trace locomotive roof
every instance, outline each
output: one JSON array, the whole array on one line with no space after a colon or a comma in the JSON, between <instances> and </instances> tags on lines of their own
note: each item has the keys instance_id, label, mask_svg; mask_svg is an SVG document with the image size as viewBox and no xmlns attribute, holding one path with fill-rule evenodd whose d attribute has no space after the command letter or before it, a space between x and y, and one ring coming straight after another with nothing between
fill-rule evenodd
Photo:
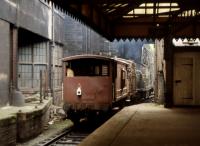
<instances>
[{"instance_id":1,"label":"locomotive roof","mask_svg":"<svg viewBox=\"0 0 200 146\"><path fill-rule=\"evenodd\" d=\"M107 60L112 61L113 59L109 57L100 55L88 54L84 54L80 55L76 55L63 58L62 61L79 60L77 59L88 59L86 58L90 59L88 58L92 59L96 59Z\"/></svg>"},{"instance_id":2,"label":"locomotive roof","mask_svg":"<svg viewBox=\"0 0 200 146\"><path fill-rule=\"evenodd\" d=\"M133 63L134 65L134 61L125 59L123 58L114 57L113 59L116 61L120 62L124 64L132 64Z\"/></svg>"},{"instance_id":3,"label":"locomotive roof","mask_svg":"<svg viewBox=\"0 0 200 146\"><path fill-rule=\"evenodd\" d=\"M69 56L64 58L61 60L65 62L66 61L74 60L83 59L90 59L88 58L93 59L98 59L112 61L118 62L124 64L131 64L133 63L134 65L134 61L129 60L121 58L115 57L111 57L99 55L89 54L81 54L83 55L79 55Z\"/></svg>"}]
</instances>

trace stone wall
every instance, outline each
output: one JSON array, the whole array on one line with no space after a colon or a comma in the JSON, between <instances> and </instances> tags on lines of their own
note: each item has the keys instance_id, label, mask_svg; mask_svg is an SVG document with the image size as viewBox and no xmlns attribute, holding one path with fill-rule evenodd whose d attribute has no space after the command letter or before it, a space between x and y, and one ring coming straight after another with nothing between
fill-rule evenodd
<instances>
[{"instance_id":1,"label":"stone wall","mask_svg":"<svg viewBox=\"0 0 200 146\"><path fill-rule=\"evenodd\" d=\"M0 141L0 145L5 146L7 145L12 146L16 145L16 132L17 134L16 118L15 116L11 116L4 119L1 119L0 122L0 134L1 136Z\"/></svg>"},{"instance_id":2,"label":"stone wall","mask_svg":"<svg viewBox=\"0 0 200 146\"><path fill-rule=\"evenodd\" d=\"M56 10L54 10L54 15L52 15L52 8L51 4L46 2L43 0L20 0L16 1L6 0L1 0L0 3L0 19L2 19L18 27L28 30L41 36L47 39L52 39L52 24L54 21L55 29L55 37L54 37L56 42L61 43L63 42L63 38L64 32L63 34L64 22L64 17L60 16L62 15L60 11ZM54 16L54 18L51 17Z\"/></svg>"},{"instance_id":3,"label":"stone wall","mask_svg":"<svg viewBox=\"0 0 200 146\"><path fill-rule=\"evenodd\" d=\"M8 104L9 102L9 89L10 71L10 27L9 23L6 22L2 20L0 20L0 106L4 106Z\"/></svg>"},{"instance_id":4,"label":"stone wall","mask_svg":"<svg viewBox=\"0 0 200 146\"><path fill-rule=\"evenodd\" d=\"M15 79L18 77L17 68L14 62L10 63L13 58L17 58L20 56L15 56L12 58L11 54L15 51L16 53L12 55L18 54L18 47L22 47L14 44L14 42L18 42L15 44L23 44L28 43L25 45L31 45L35 43L35 41L39 42L42 41L50 42L50 40L54 41L62 46L63 42L64 34L64 15L58 10L52 7L51 3L44 0L0 0L0 31L1 29L0 36L0 75L0 106L4 106L9 104L9 95L11 90L9 91L11 84L10 85L11 79L9 75L16 72L16 74L11 76ZM15 37L17 38L13 38L11 31L14 25L18 34L18 30L24 30L23 32L28 32L35 38L27 37L24 33L20 36ZM23 58L28 58L29 56L28 54L24 54ZM49 56L49 52L47 52L48 59L52 57ZM13 48L17 48L16 50Z\"/></svg>"},{"instance_id":5,"label":"stone wall","mask_svg":"<svg viewBox=\"0 0 200 146\"><path fill-rule=\"evenodd\" d=\"M19 142L23 142L28 140L37 136L44 131L44 127L47 123L49 119L50 109L51 103L52 105L52 101L53 100L49 99L42 109L37 110L29 112L18 112L17 115L17 141Z\"/></svg>"}]
</instances>

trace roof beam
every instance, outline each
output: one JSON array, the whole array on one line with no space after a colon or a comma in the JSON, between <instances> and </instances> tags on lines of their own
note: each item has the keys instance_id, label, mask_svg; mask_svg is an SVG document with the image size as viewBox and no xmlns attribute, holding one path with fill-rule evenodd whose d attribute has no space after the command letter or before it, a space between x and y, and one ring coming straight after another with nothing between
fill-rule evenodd
<instances>
[{"instance_id":1,"label":"roof beam","mask_svg":"<svg viewBox=\"0 0 200 146\"><path fill-rule=\"evenodd\" d=\"M113 21L115 21L120 18L121 18L121 16L125 15L132 10L137 7L141 4L143 3L135 1L134 2L128 3L129 4L125 7L117 9L117 11L116 11L112 13L111 13Z\"/></svg>"},{"instance_id":2,"label":"roof beam","mask_svg":"<svg viewBox=\"0 0 200 146\"><path fill-rule=\"evenodd\" d=\"M61 8L70 13L77 18L81 20L86 24L105 37L109 39L117 38L134 37L162 37L168 33L174 34L175 36L179 35L185 37L195 35L200 35L199 17L192 18L192 16L182 17L177 16L186 10L193 10L191 9L199 10L198 0L186 0L182 1L178 0L121 0L62 0L47 0L52 1ZM161 13L157 14L155 10L160 7L154 7L154 14L138 15L137 14L137 18L126 19L122 17L132 10L139 7L143 3L174 3L176 2L179 4L180 10ZM115 5L120 3L124 4L128 3L124 7ZM105 9L112 9L116 8L115 10L108 13ZM170 17L158 17L167 15ZM161 9L166 7L162 6ZM147 6L142 8L148 8ZM133 14L129 16L134 16Z\"/></svg>"},{"instance_id":3,"label":"roof beam","mask_svg":"<svg viewBox=\"0 0 200 146\"><path fill-rule=\"evenodd\" d=\"M133 37L140 38L150 37L155 38L162 38L167 34L171 33L173 36L174 37L200 37L200 22L198 22L196 21L191 23L191 20L189 23L189 21L186 23L184 23L185 25L182 23L175 23L172 29L170 31L170 27L166 27L158 26L160 27L154 26L152 26L152 23L136 23L132 24L128 23L124 23L116 25L112 28L114 29L113 32L114 32L113 37L118 38L135 38Z\"/></svg>"}]
</instances>

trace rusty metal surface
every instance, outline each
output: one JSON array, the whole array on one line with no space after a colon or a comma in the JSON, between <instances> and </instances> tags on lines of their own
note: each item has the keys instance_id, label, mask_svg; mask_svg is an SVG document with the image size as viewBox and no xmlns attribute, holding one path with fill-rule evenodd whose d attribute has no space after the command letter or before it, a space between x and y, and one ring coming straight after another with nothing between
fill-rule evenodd
<instances>
[{"instance_id":1,"label":"rusty metal surface","mask_svg":"<svg viewBox=\"0 0 200 146\"><path fill-rule=\"evenodd\" d=\"M122 64L121 65L118 61L117 68L117 78L115 80L115 87L116 91L115 89L116 97L114 98L117 98L123 95L122 78L121 80L121 76L122 77L121 71L124 67L125 70L126 66ZM124 81L125 86L126 88L126 82L127 80Z\"/></svg>"},{"instance_id":2,"label":"rusty metal surface","mask_svg":"<svg viewBox=\"0 0 200 146\"><path fill-rule=\"evenodd\" d=\"M75 56L71 56L63 59L64 62L68 60L73 67L73 60L80 61L80 65L75 67L77 68L72 68L75 76L70 77L64 76L64 102L69 105L73 109L94 109L101 110L107 108L112 105L112 103L122 99L134 97L135 93L135 65L133 61L120 58L112 58L96 55L79 55ZM98 76L90 75L90 73L86 76L82 76L81 74L76 76L76 72L79 66L84 66L86 70L84 70L89 72L89 69L87 70L82 59L91 59L91 61L100 60L110 60L109 67L109 76ZM64 72L66 72L66 68L64 68ZM89 63L88 61L84 63Z\"/></svg>"},{"instance_id":3,"label":"rusty metal surface","mask_svg":"<svg viewBox=\"0 0 200 146\"><path fill-rule=\"evenodd\" d=\"M117 62L117 78L115 80L115 89L116 99L121 98L123 98L127 96L134 96L135 94L135 78L136 80L135 73L135 67L134 62L130 60L126 60L121 58L115 58L115 59ZM124 77L122 77L122 72L124 72ZM121 79L124 78L124 80Z\"/></svg>"},{"instance_id":4,"label":"rusty metal surface","mask_svg":"<svg viewBox=\"0 0 200 146\"><path fill-rule=\"evenodd\" d=\"M64 101L68 103L74 104L83 104L106 105L106 104L109 105L112 101L112 81L111 77L66 77L64 80ZM79 97L77 94L77 90L80 86L81 90L81 94Z\"/></svg>"}]
</instances>

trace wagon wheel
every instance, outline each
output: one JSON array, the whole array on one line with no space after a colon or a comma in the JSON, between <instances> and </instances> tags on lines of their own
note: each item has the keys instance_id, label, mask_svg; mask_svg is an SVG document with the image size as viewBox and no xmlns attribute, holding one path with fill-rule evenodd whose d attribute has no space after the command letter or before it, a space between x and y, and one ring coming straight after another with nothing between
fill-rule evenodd
<instances>
[{"instance_id":1,"label":"wagon wheel","mask_svg":"<svg viewBox=\"0 0 200 146\"><path fill-rule=\"evenodd\" d=\"M67 112L67 117L75 124L73 125L78 125L80 122L80 117L78 113L74 112L74 110L69 109Z\"/></svg>"}]
</instances>

